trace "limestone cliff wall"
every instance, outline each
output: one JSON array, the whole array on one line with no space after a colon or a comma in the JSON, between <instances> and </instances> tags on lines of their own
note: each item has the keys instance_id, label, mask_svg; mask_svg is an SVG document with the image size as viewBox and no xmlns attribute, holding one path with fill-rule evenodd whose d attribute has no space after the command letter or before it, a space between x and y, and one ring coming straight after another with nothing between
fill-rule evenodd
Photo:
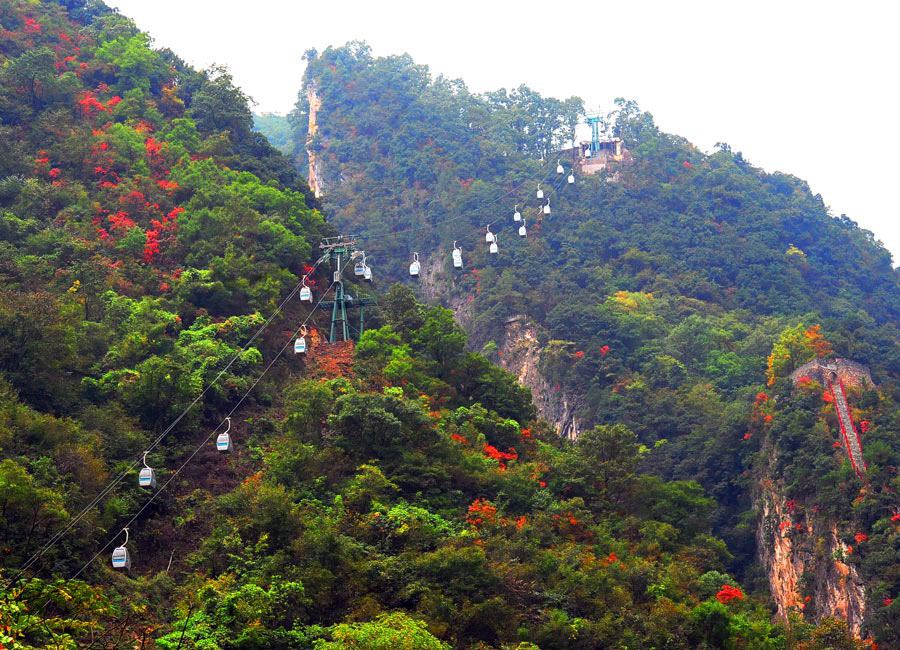
<instances>
[{"instance_id":1,"label":"limestone cliff wall","mask_svg":"<svg viewBox=\"0 0 900 650\"><path fill-rule=\"evenodd\" d=\"M576 416L577 400L558 387L552 385L541 373L541 355L542 351L536 326L521 316L509 320L506 324L498 353L501 366L515 375L521 383L531 389L535 405L540 416L552 425L558 434L574 440L584 428L584 424Z\"/></svg>"},{"instance_id":2,"label":"limestone cliff wall","mask_svg":"<svg viewBox=\"0 0 900 650\"><path fill-rule=\"evenodd\" d=\"M844 561L852 552L852 548L843 542L836 526L800 504L787 500L777 483L763 477L758 486L757 504L759 515L757 530L757 544L760 561L766 573L779 616L785 619L790 611L800 611L807 619L815 621L825 617L833 617L846 620L852 633L859 638L865 611L865 587L854 566Z\"/></svg>"},{"instance_id":3,"label":"limestone cliff wall","mask_svg":"<svg viewBox=\"0 0 900 650\"><path fill-rule=\"evenodd\" d=\"M318 132L318 114L321 108L321 100L318 95L316 85L310 82L307 87L307 98L309 106L309 113L306 146L306 151L308 159L308 183L316 198L320 198L324 192L324 187L322 179L321 161L313 144L314 139Z\"/></svg>"}]
</instances>

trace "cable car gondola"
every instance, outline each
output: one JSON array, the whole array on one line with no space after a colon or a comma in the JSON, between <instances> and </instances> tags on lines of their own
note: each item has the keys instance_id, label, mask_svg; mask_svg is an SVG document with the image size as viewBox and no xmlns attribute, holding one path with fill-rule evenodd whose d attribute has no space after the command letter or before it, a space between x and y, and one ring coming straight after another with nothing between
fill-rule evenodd
<instances>
[{"instance_id":1,"label":"cable car gondola","mask_svg":"<svg viewBox=\"0 0 900 650\"><path fill-rule=\"evenodd\" d=\"M486 227L485 242L488 243L493 243L495 240L495 235L491 232L490 228L490 224Z\"/></svg>"},{"instance_id":2,"label":"cable car gondola","mask_svg":"<svg viewBox=\"0 0 900 650\"><path fill-rule=\"evenodd\" d=\"M539 184L537 191L536 192L536 198L539 199L543 199L544 197L544 193Z\"/></svg>"},{"instance_id":3,"label":"cable car gondola","mask_svg":"<svg viewBox=\"0 0 900 650\"><path fill-rule=\"evenodd\" d=\"M550 215L551 213L550 202L548 197L547 202L543 207L543 214L546 215Z\"/></svg>"},{"instance_id":4,"label":"cable car gondola","mask_svg":"<svg viewBox=\"0 0 900 650\"><path fill-rule=\"evenodd\" d=\"M564 174L564 169L562 165L561 166L561 161L558 160L558 163L556 169L556 173L560 175Z\"/></svg>"},{"instance_id":5,"label":"cable car gondola","mask_svg":"<svg viewBox=\"0 0 900 650\"><path fill-rule=\"evenodd\" d=\"M495 234L489 246L489 254L498 254L499 250L498 245L498 238Z\"/></svg>"},{"instance_id":6,"label":"cable car gondola","mask_svg":"<svg viewBox=\"0 0 900 650\"><path fill-rule=\"evenodd\" d=\"M513 218L514 222L520 222L522 219L521 213L518 210L517 206L516 204Z\"/></svg>"},{"instance_id":7,"label":"cable car gondola","mask_svg":"<svg viewBox=\"0 0 900 650\"><path fill-rule=\"evenodd\" d=\"M308 302L312 303L313 299L311 288L307 286L306 281L305 275L302 282L302 286L299 293L299 297L300 301Z\"/></svg>"},{"instance_id":8,"label":"cable car gondola","mask_svg":"<svg viewBox=\"0 0 900 650\"><path fill-rule=\"evenodd\" d=\"M216 445L217 450L224 453L230 453L233 449L232 441L229 433L231 426L231 418L226 416L227 427L226 431L217 436Z\"/></svg>"},{"instance_id":9,"label":"cable car gondola","mask_svg":"<svg viewBox=\"0 0 900 650\"><path fill-rule=\"evenodd\" d=\"M575 182L575 178L574 173L570 173L568 176L568 184L574 184Z\"/></svg>"},{"instance_id":10,"label":"cable car gondola","mask_svg":"<svg viewBox=\"0 0 900 650\"><path fill-rule=\"evenodd\" d=\"M112 567L115 569L123 569L128 570L131 566L131 558L126 545L127 545L129 534L129 530L126 526L123 530L125 537L123 544L115 548L112 553L111 559Z\"/></svg>"},{"instance_id":11,"label":"cable car gondola","mask_svg":"<svg viewBox=\"0 0 900 650\"><path fill-rule=\"evenodd\" d=\"M155 470L147 465L147 457L148 451L144 451L143 458L144 467L140 470L139 477L139 487L146 488L155 489L157 484Z\"/></svg>"},{"instance_id":12,"label":"cable car gondola","mask_svg":"<svg viewBox=\"0 0 900 650\"><path fill-rule=\"evenodd\" d=\"M415 251L413 254L413 261L409 267L409 272L411 277L415 277L419 276L420 270L419 254Z\"/></svg>"},{"instance_id":13,"label":"cable car gondola","mask_svg":"<svg viewBox=\"0 0 900 650\"><path fill-rule=\"evenodd\" d=\"M305 337L307 333L307 329L305 325L302 325L300 329L300 336L295 340L294 345L294 354L305 354L307 351L307 343Z\"/></svg>"},{"instance_id":14,"label":"cable car gondola","mask_svg":"<svg viewBox=\"0 0 900 650\"><path fill-rule=\"evenodd\" d=\"M526 237L527 233L525 222L523 219L522 225L519 227L518 231L518 235L521 237Z\"/></svg>"},{"instance_id":15,"label":"cable car gondola","mask_svg":"<svg viewBox=\"0 0 900 650\"><path fill-rule=\"evenodd\" d=\"M461 248L457 246L457 242L454 240L454 249L452 253L452 259L453 267L458 269L463 267L462 255Z\"/></svg>"}]
</instances>

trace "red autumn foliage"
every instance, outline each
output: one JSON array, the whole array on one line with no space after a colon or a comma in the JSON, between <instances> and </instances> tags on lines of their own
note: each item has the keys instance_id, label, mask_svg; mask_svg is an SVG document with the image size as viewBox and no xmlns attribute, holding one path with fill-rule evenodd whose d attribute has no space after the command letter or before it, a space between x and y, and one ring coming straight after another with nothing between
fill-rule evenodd
<instances>
[{"instance_id":1,"label":"red autumn foliage","mask_svg":"<svg viewBox=\"0 0 900 650\"><path fill-rule=\"evenodd\" d=\"M822 358L832 354L832 349L831 344L825 339L821 332L821 326L817 324L812 326L805 331L804 335L807 341L807 345L812 349L818 358Z\"/></svg>"},{"instance_id":2,"label":"red autumn foliage","mask_svg":"<svg viewBox=\"0 0 900 650\"><path fill-rule=\"evenodd\" d=\"M828 391L823 391L822 398L823 402L827 403L831 403L835 400L834 399L833 395Z\"/></svg>"},{"instance_id":3,"label":"red autumn foliage","mask_svg":"<svg viewBox=\"0 0 900 650\"><path fill-rule=\"evenodd\" d=\"M122 98L117 95L111 98L107 101L105 105L107 109L112 109L122 101Z\"/></svg>"},{"instance_id":4,"label":"red autumn foliage","mask_svg":"<svg viewBox=\"0 0 900 650\"><path fill-rule=\"evenodd\" d=\"M141 192L137 190L132 190L127 194L120 197L119 201L122 203L130 203L136 205L145 203L145 195Z\"/></svg>"},{"instance_id":5,"label":"red autumn foliage","mask_svg":"<svg viewBox=\"0 0 900 650\"><path fill-rule=\"evenodd\" d=\"M742 439L746 441L746 440L750 440L752 438L752 434L750 433L745 433Z\"/></svg>"},{"instance_id":6,"label":"red autumn foliage","mask_svg":"<svg viewBox=\"0 0 900 650\"><path fill-rule=\"evenodd\" d=\"M773 417L771 414L766 414L763 419L766 424L772 423Z\"/></svg>"},{"instance_id":7,"label":"red autumn foliage","mask_svg":"<svg viewBox=\"0 0 900 650\"><path fill-rule=\"evenodd\" d=\"M451 434L451 438L455 441L460 444L467 445L469 444L469 440L465 437L459 434L453 433L455 434Z\"/></svg>"},{"instance_id":8,"label":"red autumn foliage","mask_svg":"<svg viewBox=\"0 0 900 650\"><path fill-rule=\"evenodd\" d=\"M493 523L496 517L497 509L491 502L483 498L478 498L468 507L467 522L476 527L486 523Z\"/></svg>"},{"instance_id":9,"label":"red autumn foliage","mask_svg":"<svg viewBox=\"0 0 900 650\"><path fill-rule=\"evenodd\" d=\"M41 24L32 18L28 17L24 17L24 29L25 33L31 34L35 34L40 33L42 28Z\"/></svg>"},{"instance_id":10,"label":"red autumn foliage","mask_svg":"<svg viewBox=\"0 0 900 650\"><path fill-rule=\"evenodd\" d=\"M52 179L57 179L61 172L62 171L58 168L51 168L48 172L48 176Z\"/></svg>"},{"instance_id":11,"label":"red autumn foliage","mask_svg":"<svg viewBox=\"0 0 900 650\"><path fill-rule=\"evenodd\" d=\"M837 449L841 448L842 445L840 441L835 441L832 445L833 448Z\"/></svg>"},{"instance_id":12,"label":"red autumn foliage","mask_svg":"<svg viewBox=\"0 0 900 650\"><path fill-rule=\"evenodd\" d=\"M532 438L532 433L530 429L531 428L523 428L519 431L523 439L528 439Z\"/></svg>"},{"instance_id":13,"label":"red autumn foliage","mask_svg":"<svg viewBox=\"0 0 900 650\"><path fill-rule=\"evenodd\" d=\"M889 597L884 597L883 601L882 602L885 607L889 607L893 602L893 599Z\"/></svg>"},{"instance_id":14,"label":"red autumn foliage","mask_svg":"<svg viewBox=\"0 0 900 650\"><path fill-rule=\"evenodd\" d=\"M787 529L791 528L792 525L790 521L782 521L779 526L779 530L783 531Z\"/></svg>"},{"instance_id":15,"label":"red autumn foliage","mask_svg":"<svg viewBox=\"0 0 900 650\"><path fill-rule=\"evenodd\" d=\"M179 188L179 184L177 182L164 179L162 179L156 182L161 189L168 191L173 191Z\"/></svg>"},{"instance_id":16,"label":"red autumn foliage","mask_svg":"<svg viewBox=\"0 0 900 650\"><path fill-rule=\"evenodd\" d=\"M614 552L610 552L606 559L607 563L612 564L620 561L616 554Z\"/></svg>"},{"instance_id":17,"label":"red autumn foliage","mask_svg":"<svg viewBox=\"0 0 900 650\"><path fill-rule=\"evenodd\" d=\"M897 523L895 522L900 522L900 513L897 513L891 516L891 522Z\"/></svg>"},{"instance_id":18,"label":"red autumn foliage","mask_svg":"<svg viewBox=\"0 0 900 650\"><path fill-rule=\"evenodd\" d=\"M505 469L505 462L518 459L518 454L514 448L510 448L508 452L502 452L495 447L486 443L483 446L483 452L485 455L498 461L500 468Z\"/></svg>"},{"instance_id":19,"label":"red autumn foliage","mask_svg":"<svg viewBox=\"0 0 900 650\"><path fill-rule=\"evenodd\" d=\"M106 106L90 91L85 91L77 102L82 114L86 117L91 117L96 114L107 110Z\"/></svg>"},{"instance_id":20,"label":"red autumn foliage","mask_svg":"<svg viewBox=\"0 0 900 650\"><path fill-rule=\"evenodd\" d=\"M598 349L601 355L601 357L605 357L607 355L610 350L610 346L608 345L604 345Z\"/></svg>"},{"instance_id":21,"label":"red autumn foliage","mask_svg":"<svg viewBox=\"0 0 900 650\"><path fill-rule=\"evenodd\" d=\"M858 543L862 543L867 541L868 539L868 535L866 534L861 532L857 532L854 537L855 541Z\"/></svg>"},{"instance_id":22,"label":"red autumn foliage","mask_svg":"<svg viewBox=\"0 0 900 650\"><path fill-rule=\"evenodd\" d=\"M114 214L110 215L109 220L112 230L119 230L126 231L136 226L136 222L130 218L127 212L123 211L119 211Z\"/></svg>"},{"instance_id":23,"label":"red autumn foliage","mask_svg":"<svg viewBox=\"0 0 900 650\"><path fill-rule=\"evenodd\" d=\"M871 425L870 421L866 420L862 420L859 424L860 429L861 433L865 434L868 430Z\"/></svg>"},{"instance_id":24,"label":"red autumn foliage","mask_svg":"<svg viewBox=\"0 0 900 650\"><path fill-rule=\"evenodd\" d=\"M152 137L148 137L145 141L145 149L148 156L152 157L156 157L160 155L162 150L163 144L157 141Z\"/></svg>"},{"instance_id":25,"label":"red autumn foliage","mask_svg":"<svg viewBox=\"0 0 900 650\"><path fill-rule=\"evenodd\" d=\"M736 599L737 600L743 600L745 596L739 588L731 586L732 585L723 584L720 591L716 594L716 598L719 602L724 604Z\"/></svg>"},{"instance_id":26,"label":"red autumn foliage","mask_svg":"<svg viewBox=\"0 0 900 650\"><path fill-rule=\"evenodd\" d=\"M584 358L585 354L585 352L579 350L574 353L574 355L576 359L580 359Z\"/></svg>"},{"instance_id":27,"label":"red autumn foliage","mask_svg":"<svg viewBox=\"0 0 900 650\"><path fill-rule=\"evenodd\" d=\"M754 402L758 405L764 403L768 401L769 397L766 392L759 392L756 396Z\"/></svg>"},{"instance_id":28,"label":"red autumn foliage","mask_svg":"<svg viewBox=\"0 0 900 650\"><path fill-rule=\"evenodd\" d=\"M795 499L791 499L786 501L785 506L786 510L789 512L793 513L796 509L797 503Z\"/></svg>"},{"instance_id":29,"label":"red autumn foliage","mask_svg":"<svg viewBox=\"0 0 900 650\"><path fill-rule=\"evenodd\" d=\"M806 376L802 376L797 379L797 384L802 387L805 387L812 383L812 379L810 377Z\"/></svg>"},{"instance_id":30,"label":"red autumn foliage","mask_svg":"<svg viewBox=\"0 0 900 650\"><path fill-rule=\"evenodd\" d=\"M521 515L516 521L516 527L519 531L520 530L526 525L527 521L527 519L525 515Z\"/></svg>"},{"instance_id":31,"label":"red autumn foliage","mask_svg":"<svg viewBox=\"0 0 900 650\"><path fill-rule=\"evenodd\" d=\"M693 165L688 161L684 161L683 163L683 167L686 169L693 169Z\"/></svg>"}]
</instances>

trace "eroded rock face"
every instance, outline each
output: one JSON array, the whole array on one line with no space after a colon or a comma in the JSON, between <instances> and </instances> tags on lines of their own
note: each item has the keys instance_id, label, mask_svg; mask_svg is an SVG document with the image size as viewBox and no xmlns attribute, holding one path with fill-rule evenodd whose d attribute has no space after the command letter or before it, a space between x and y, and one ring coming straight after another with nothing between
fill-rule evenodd
<instances>
[{"instance_id":1,"label":"eroded rock face","mask_svg":"<svg viewBox=\"0 0 900 650\"><path fill-rule=\"evenodd\" d=\"M542 349L538 339L536 327L524 317L515 317L506 323L504 335L498 351L501 366L516 376L521 383L531 389L534 402L540 416L555 427L557 434L574 440L583 429L584 425L575 417L576 401L561 389L550 384L540 371L541 353Z\"/></svg>"},{"instance_id":2,"label":"eroded rock face","mask_svg":"<svg viewBox=\"0 0 900 650\"><path fill-rule=\"evenodd\" d=\"M786 618L790 611L801 611L808 620L816 621L828 616L846 620L852 633L859 638L865 610L865 588L854 566L843 561L853 552L852 548L843 542L836 526L823 520L817 513L806 510L799 504L785 499L779 488L767 478L760 482L757 502L760 514L757 537L760 560L767 574L772 595L780 617Z\"/></svg>"},{"instance_id":3,"label":"eroded rock face","mask_svg":"<svg viewBox=\"0 0 900 650\"><path fill-rule=\"evenodd\" d=\"M318 113L321 108L321 100L318 96L316 86L310 82L307 88L307 98L309 105L309 112L306 151L308 159L308 183L316 198L321 198L324 192L322 177L321 163L315 149L312 145L315 137L318 133Z\"/></svg>"}]
</instances>

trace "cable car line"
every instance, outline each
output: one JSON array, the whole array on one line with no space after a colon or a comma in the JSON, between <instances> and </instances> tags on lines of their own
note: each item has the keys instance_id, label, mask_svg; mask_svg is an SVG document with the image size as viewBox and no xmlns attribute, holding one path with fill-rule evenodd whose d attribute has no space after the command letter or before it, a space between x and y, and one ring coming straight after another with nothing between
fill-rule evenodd
<instances>
[{"instance_id":1,"label":"cable car line","mask_svg":"<svg viewBox=\"0 0 900 650\"><path fill-rule=\"evenodd\" d=\"M306 281L328 257L327 253L319 258L312 267L253 335L226 365L144 451L140 460L135 460L115 479L110 483L40 549L29 558L14 577L3 588L7 590L50 549L54 546L106 496L142 461L144 466L139 473L139 486L152 489L156 487L156 472L147 463L147 457L221 378L233 364L265 330L293 297L299 293L302 302L312 302L312 292ZM547 201L537 210L545 215L550 215L550 194L559 194L564 183L572 184L574 180L574 170L566 177L561 162L557 160L556 173L558 179L545 179L553 189L546 196L539 183L536 197ZM300 336L293 341L295 353L306 353L305 325L319 306L329 290L337 283L336 279L325 291L294 334ZM202 444L158 490L153 491L145 504L128 523L132 523L200 451ZM263 372L240 399L225 420L230 429L230 416L243 402L276 361L291 344L290 339L266 367ZM525 179L512 186L509 191L478 207L480 213L520 190L529 180ZM499 254L498 236L490 230L491 222L487 227L485 238L491 255ZM393 238L404 232L411 233L435 227L439 224L425 224L372 238L376 241L389 236ZM454 241L452 258L454 268L462 268L461 249ZM420 271L419 253L413 253L413 260L409 268L410 276L417 277ZM520 221L519 236L525 237L525 221L519 212L517 204L513 221ZM112 538L71 580L81 574L116 538ZM362 264L362 275L367 279L371 280L371 270L366 263L364 253ZM471 213L465 213L452 218L441 220L441 224L472 217ZM224 451L231 451L230 439L227 430L224 435L228 442ZM221 424L205 439L204 444L217 432ZM127 552L124 562L128 563ZM361 274L355 269L355 275ZM127 525L125 530L127 542Z\"/></svg>"},{"instance_id":2,"label":"cable car line","mask_svg":"<svg viewBox=\"0 0 900 650\"><path fill-rule=\"evenodd\" d=\"M337 283L333 281L323 293L314 307L285 343L238 401L219 425L212 429L210 433L190 455L162 484L159 489L153 492L141 508L126 522L124 527L107 541L105 545L92 556L82 567L65 581L69 582L76 579L102 554L112 545L122 532L127 530L151 504L183 470L204 447L206 447L224 423L229 422L231 417L237 410L277 361L292 344L295 337L306 325L329 291ZM38 619L46 607L53 599L52 597L46 600L34 616Z\"/></svg>"},{"instance_id":3,"label":"cable car line","mask_svg":"<svg viewBox=\"0 0 900 650\"><path fill-rule=\"evenodd\" d=\"M234 363L260 335L289 302L306 284L307 279L327 257L323 256L319 258L301 280L282 301L275 310L227 364L206 386L203 390L161 434L148 446L143 454L142 458L146 459L146 454L156 448L159 444L221 378ZM122 481L126 478L141 461L135 459L122 473L110 483L90 502L64 527L59 531L39 550L34 553L11 579L4 586L4 590L8 590L20 577L52 547L57 544L68 531L73 527Z\"/></svg>"}]
</instances>

